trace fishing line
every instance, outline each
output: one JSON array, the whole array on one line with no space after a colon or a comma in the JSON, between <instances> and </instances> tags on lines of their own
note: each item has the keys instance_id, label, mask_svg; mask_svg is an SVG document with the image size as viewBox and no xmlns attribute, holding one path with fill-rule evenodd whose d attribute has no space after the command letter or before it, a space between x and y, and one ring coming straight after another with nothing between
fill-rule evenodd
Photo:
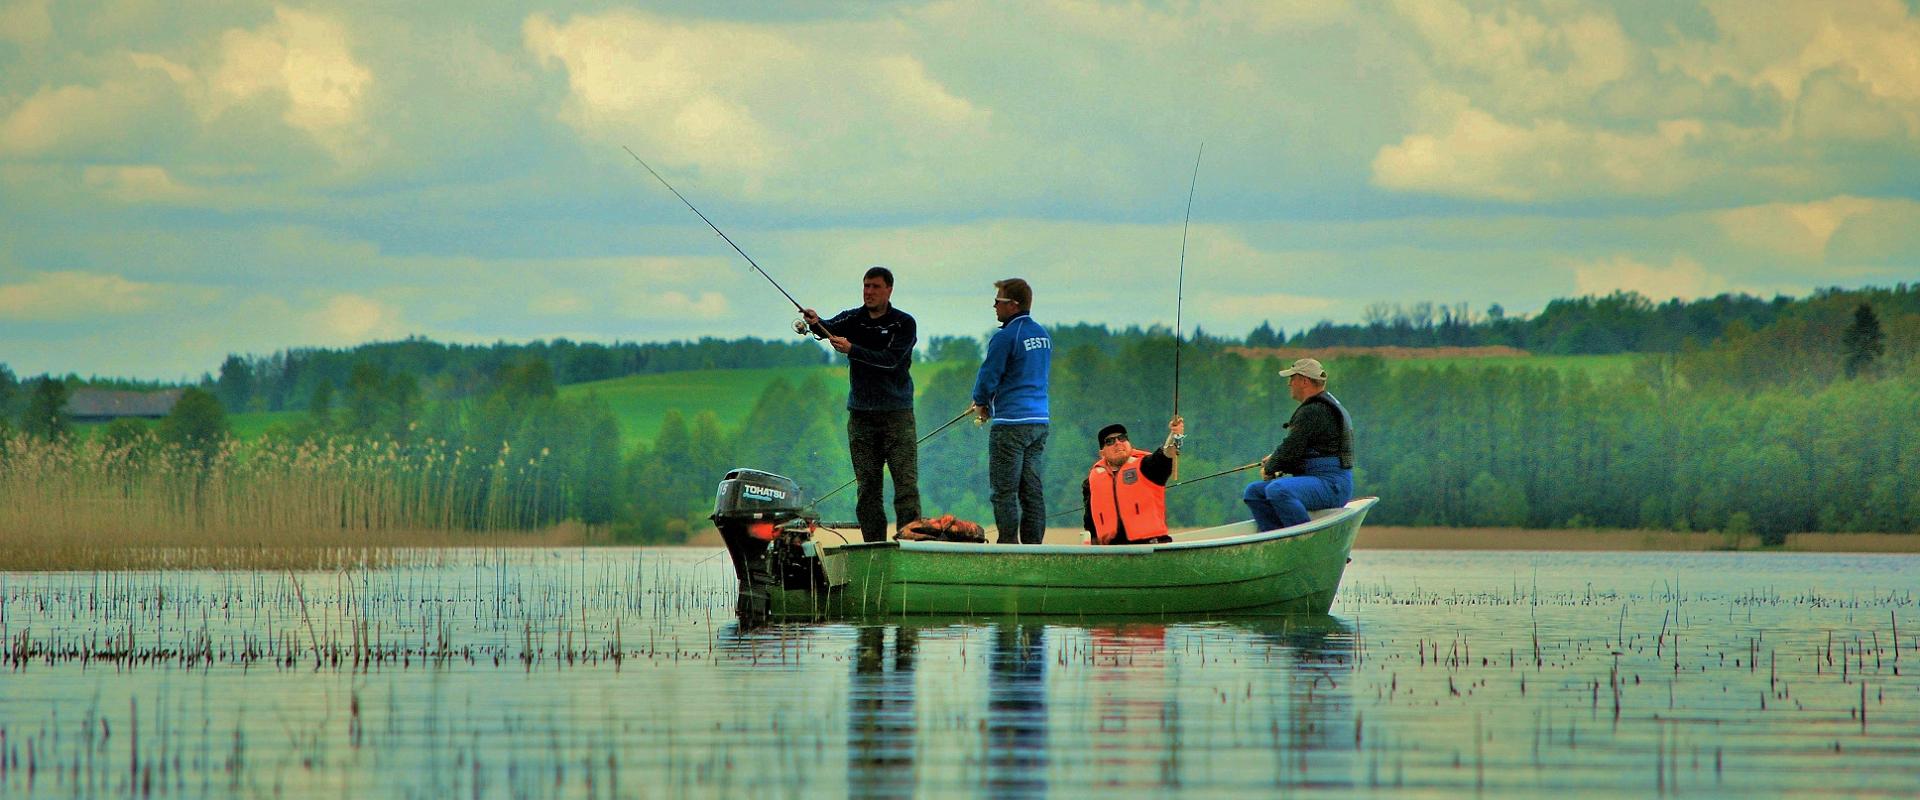
<instances>
[{"instance_id":1,"label":"fishing line","mask_svg":"<svg viewBox=\"0 0 1920 800\"><path fill-rule=\"evenodd\" d=\"M699 217L740 255L799 311L804 314L805 308L750 256L704 214L648 164L629 148L623 145L623 149Z\"/></svg>"},{"instance_id":2,"label":"fishing line","mask_svg":"<svg viewBox=\"0 0 1920 800\"><path fill-rule=\"evenodd\" d=\"M1240 466L1232 468L1189 480L1170 483L1166 488L1171 489L1247 470L1262 465L1261 460ZM1049 515L1046 519L1051 519L1069 514L1085 512L1085 505L1065 511L1059 512Z\"/></svg>"},{"instance_id":3,"label":"fishing line","mask_svg":"<svg viewBox=\"0 0 1920 800\"><path fill-rule=\"evenodd\" d=\"M970 405L967 409L934 430L916 440L915 445L916 447L951 427L971 413L974 408ZM809 507L815 506L848 487L855 482L857 478L848 481L809 503Z\"/></svg>"}]
</instances>

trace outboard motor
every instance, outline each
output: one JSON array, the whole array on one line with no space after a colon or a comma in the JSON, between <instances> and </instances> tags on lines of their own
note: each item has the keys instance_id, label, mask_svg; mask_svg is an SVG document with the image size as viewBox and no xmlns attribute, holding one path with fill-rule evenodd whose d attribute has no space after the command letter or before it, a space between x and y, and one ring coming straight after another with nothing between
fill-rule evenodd
<instances>
[{"instance_id":1,"label":"outboard motor","mask_svg":"<svg viewBox=\"0 0 1920 800\"><path fill-rule=\"evenodd\" d=\"M769 610L768 589L798 583L787 588L807 588L817 568L804 562L811 560L803 552L800 544L810 536L811 524L816 519L808 512L804 494L797 482L783 476L748 468L729 470L718 485L712 520L721 534L734 565L739 583L737 613L745 620L765 619Z\"/></svg>"}]
</instances>

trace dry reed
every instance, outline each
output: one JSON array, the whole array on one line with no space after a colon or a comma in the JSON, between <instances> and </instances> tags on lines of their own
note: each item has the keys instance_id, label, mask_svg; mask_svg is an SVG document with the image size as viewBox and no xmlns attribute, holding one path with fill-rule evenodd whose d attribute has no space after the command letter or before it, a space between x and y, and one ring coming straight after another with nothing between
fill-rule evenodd
<instances>
[{"instance_id":1,"label":"dry reed","mask_svg":"<svg viewBox=\"0 0 1920 800\"><path fill-rule=\"evenodd\" d=\"M479 470L470 466L476 454L464 449L448 454L431 441L411 448L386 440L291 442L267 438L245 443L230 440L206 452L160 445L150 437L117 446L100 440L48 441L18 435L0 440L0 570L240 567L258 569L338 566L390 562L396 548L580 544L589 537L582 525L557 525L529 531L516 525L540 483L513 479L513 470L538 469L539 463L511 464L505 451Z\"/></svg>"}]
</instances>

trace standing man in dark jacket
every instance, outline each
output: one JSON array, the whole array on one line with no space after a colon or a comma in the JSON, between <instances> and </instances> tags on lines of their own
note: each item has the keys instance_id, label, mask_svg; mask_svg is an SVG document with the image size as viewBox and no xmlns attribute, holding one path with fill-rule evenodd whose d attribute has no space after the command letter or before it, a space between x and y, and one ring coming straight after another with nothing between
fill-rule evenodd
<instances>
[{"instance_id":1,"label":"standing man in dark jacket","mask_svg":"<svg viewBox=\"0 0 1920 800\"><path fill-rule=\"evenodd\" d=\"M989 478L999 544L1040 544L1044 536L1046 517L1041 475L1050 419L1048 393L1052 341L1045 329L1030 318L1032 290L1024 279L1012 278L995 282L994 311L1002 327L991 338L973 390L974 412L978 421L989 421Z\"/></svg>"},{"instance_id":2,"label":"standing man in dark jacket","mask_svg":"<svg viewBox=\"0 0 1920 800\"><path fill-rule=\"evenodd\" d=\"M850 456L857 484L856 514L865 542L885 541L887 522L881 496L883 489L882 467L891 471L894 485L893 506L897 528L920 518L921 508L917 484L917 432L913 407L914 389L910 371L912 352L918 338L915 318L890 305L895 277L886 267L873 266L864 274L862 286L863 304L823 321L813 309L802 310L808 325L824 335L834 349L848 357L850 386L848 431Z\"/></svg>"},{"instance_id":3,"label":"standing man in dark jacket","mask_svg":"<svg viewBox=\"0 0 1920 800\"><path fill-rule=\"evenodd\" d=\"M1247 485L1243 496L1261 532L1304 523L1310 520L1309 511L1343 506L1352 498L1353 428L1350 415L1332 394L1326 392L1327 374L1318 360L1304 357L1278 373L1288 378L1290 396L1300 403L1286 426L1288 434L1275 451L1262 462L1263 479Z\"/></svg>"}]
</instances>

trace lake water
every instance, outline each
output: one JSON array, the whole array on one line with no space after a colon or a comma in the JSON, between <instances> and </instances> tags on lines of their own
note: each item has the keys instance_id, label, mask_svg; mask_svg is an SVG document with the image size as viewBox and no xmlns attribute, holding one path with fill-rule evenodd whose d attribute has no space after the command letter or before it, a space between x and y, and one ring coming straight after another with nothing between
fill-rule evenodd
<instances>
[{"instance_id":1,"label":"lake water","mask_svg":"<svg viewBox=\"0 0 1920 800\"><path fill-rule=\"evenodd\" d=\"M340 573L0 573L0 796L149 795L520 797L951 795L1010 796L1543 796L1748 796L1756 794L1911 796L1920 792L1920 557L1786 554L1356 552L1331 616L1259 621L940 618L878 624L783 624L744 631L732 618L733 577L718 550L592 550L431 553L422 566Z\"/></svg>"}]
</instances>

